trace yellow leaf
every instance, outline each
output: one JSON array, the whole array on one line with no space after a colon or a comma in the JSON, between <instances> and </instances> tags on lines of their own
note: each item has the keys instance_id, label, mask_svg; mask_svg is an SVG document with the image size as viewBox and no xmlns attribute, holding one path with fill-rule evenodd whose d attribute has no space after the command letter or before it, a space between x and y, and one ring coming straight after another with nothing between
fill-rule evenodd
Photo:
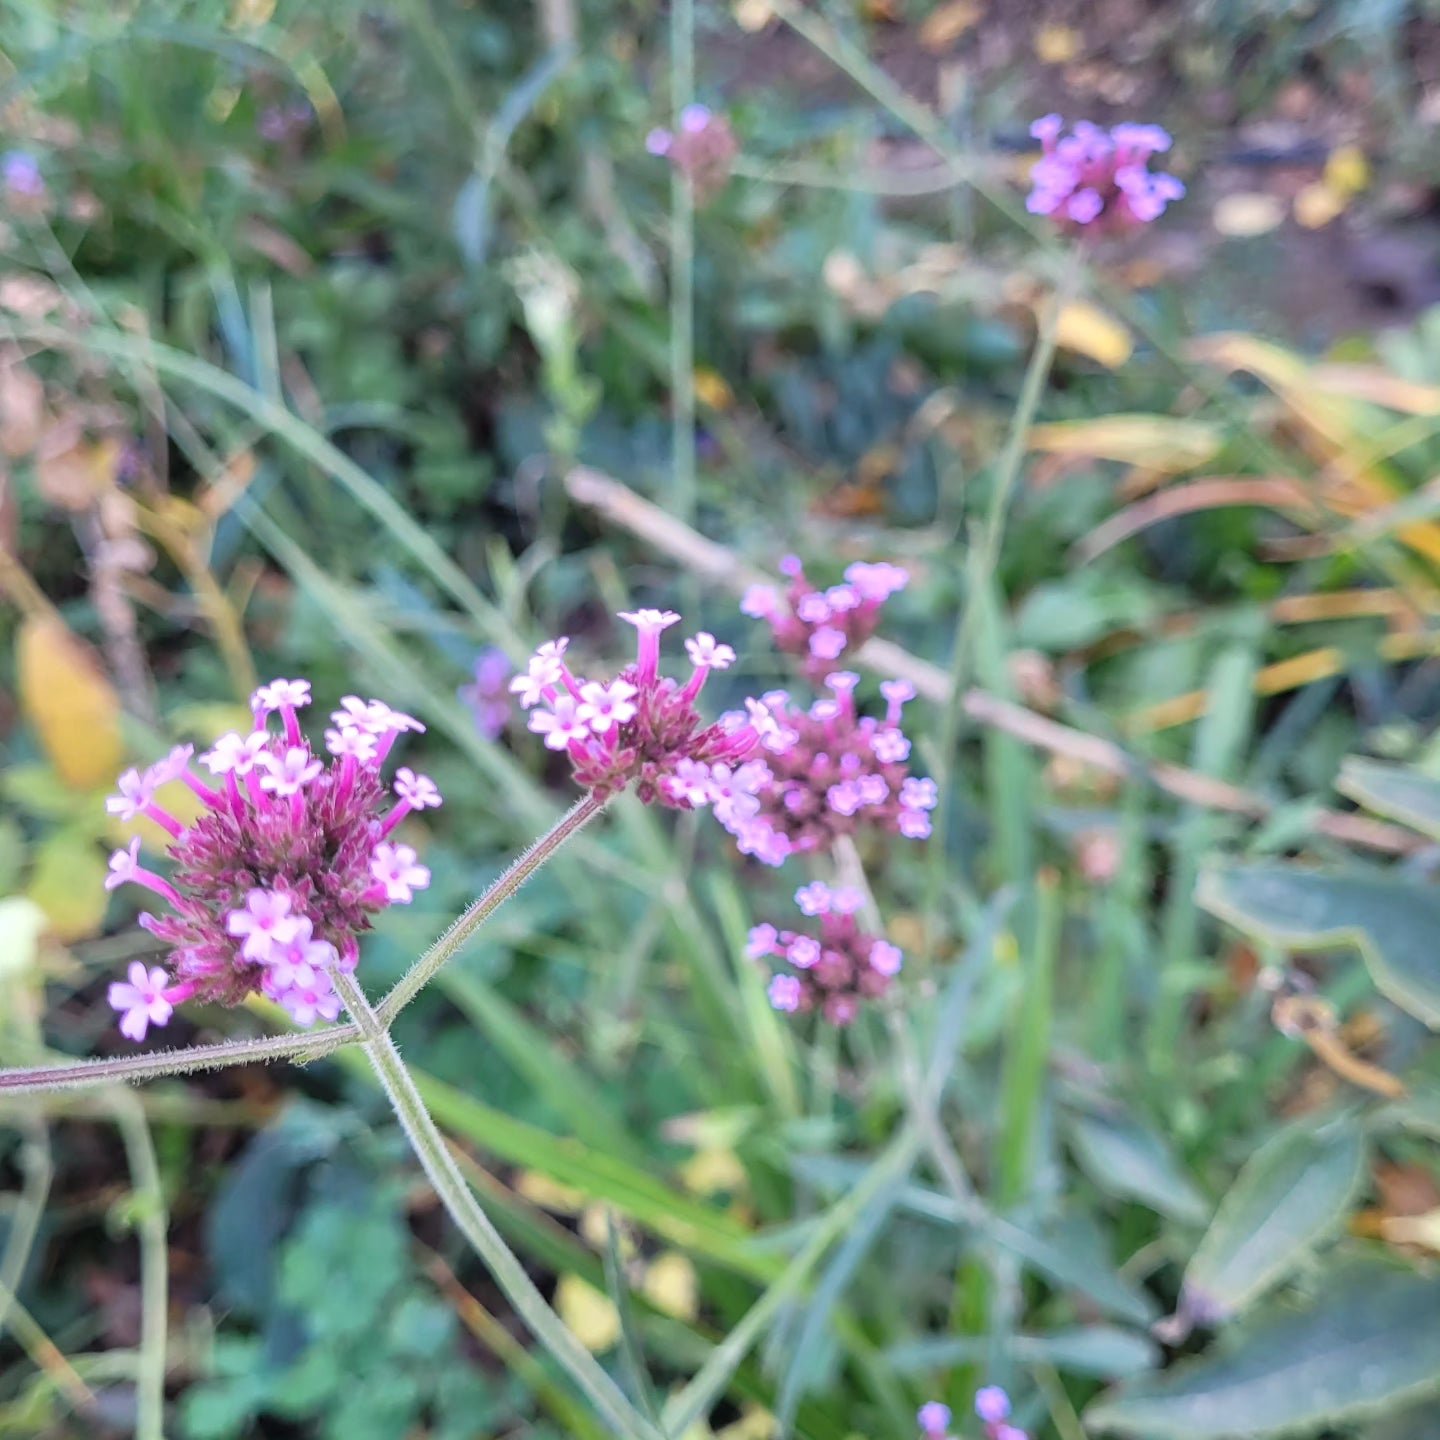
<instances>
[{"instance_id":1,"label":"yellow leaf","mask_svg":"<svg viewBox=\"0 0 1440 1440\"><path fill-rule=\"evenodd\" d=\"M1440 1254L1440 1210L1432 1210L1419 1216L1393 1216L1385 1218L1381 1223L1381 1233L1384 1239L1392 1243L1419 1246Z\"/></svg>"},{"instance_id":2,"label":"yellow leaf","mask_svg":"<svg viewBox=\"0 0 1440 1440\"><path fill-rule=\"evenodd\" d=\"M564 1185L537 1171L522 1171L515 1182L516 1192L538 1206L556 1213L571 1215L578 1214L585 1205L586 1198L583 1192Z\"/></svg>"},{"instance_id":3,"label":"yellow leaf","mask_svg":"<svg viewBox=\"0 0 1440 1440\"><path fill-rule=\"evenodd\" d=\"M40 938L49 923L47 914L33 899L23 896L11 896L0 900L0 979L22 975L33 966L38 955Z\"/></svg>"},{"instance_id":4,"label":"yellow leaf","mask_svg":"<svg viewBox=\"0 0 1440 1440\"><path fill-rule=\"evenodd\" d=\"M780 1431L775 1417L761 1406L752 1402L745 1405L740 1419L733 1422L717 1433L716 1440L771 1440Z\"/></svg>"},{"instance_id":5,"label":"yellow leaf","mask_svg":"<svg viewBox=\"0 0 1440 1440\"><path fill-rule=\"evenodd\" d=\"M108 491L113 488L122 447L117 438L88 442L79 438L79 427L63 421L50 427L40 439L35 458L37 486L48 503L75 512L85 512Z\"/></svg>"},{"instance_id":6,"label":"yellow leaf","mask_svg":"<svg viewBox=\"0 0 1440 1440\"><path fill-rule=\"evenodd\" d=\"M977 0L946 0L920 24L918 39L925 48L935 52L945 49L976 24L983 14L983 5Z\"/></svg>"},{"instance_id":7,"label":"yellow leaf","mask_svg":"<svg viewBox=\"0 0 1440 1440\"><path fill-rule=\"evenodd\" d=\"M1278 227L1284 220L1285 208L1279 197L1267 193L1243 192L1226 196L1215 205L1212 217L1214 227L1220 234L1235 238L1246 238L1261 235Z\"/></svg>"},{"instance_id":8,"label":"yellow leaf","mask_svg":"<svg viewBox=\"0 0 1440 1440\"><path fill-rule=\"evenodd\" d=\"M28 616L20 628L17 645L17 666L21 704L49 758L64 782L76 789L90 790L114 780L122 758L119 699L93 648L79 638L57 616Z\"/></svg>"},{"instance_id":9,"label":"yellow leaf","mask_svg":"<svg viewBox=\"0 0 1440 1440\"><path fill-rule=\"evenodd\" d=\"M1150 469L1178 472L1202 465L1220 451L1222 440L1217 430L1201 422L1147 414L1120 414L1087 419L1032 426L1028 436L1030 449L1143 466Z\"/></svg>"},{"instance_id":10,"label":"yellow leaf","mask_svg":"<svg viewBox=\"0 0 1440 1440\"><path fill-rule=\"evenodd\" d=\"M617 1248L622 1258L628 1261L634 1258L638 1252L635 1239L626 1225L607 1205L598 1203L589 1206L581 1213L578 1228L581 1235L595 1250L604 1252L610 1243L613 1218Z\"/></svg>"},{"instance_id":11,"label":"yellow leaf","mask_svg":"<svg viewBox=\"0 0 1440 1440\"><path fill-rule=\"evenodd\" d=\"M1363 191L1370 182L1370 166L1365 154L1358 146L1348 145L1337 148L1328 158L1323 175L1324 184L1339 197L1348 198Z\"/></svg>"},{"instance_id":12,"label":"yellow leaf","mask_svg":"<svg viewBox=\"0 0 1440 1440\"><path fill-rule=\"evenodd\" d=\"M68 942L87 938L99 933L109 897L103 885L109 868L94 843L72 831L61 831L45 841L36 853L26 894L47 916L50 931L60 940Z\"/></svg>"},{"instance_id":13,"label":"yellow leaf","mask_svg":"<svg viewBox=\"0 0 1440 1440\"><path fill-rule=\"evenodd\" d=\"M1079 54L1082 36L1071 27L1055 24L1046 24L1037 31L1034 38L1034 48L1037 58L1044 64L1064 64L1074 59Z\"/></svg>"},{"instance_id":14,"label":"yellow leaf","mask_svg":"<svg viewBox=\"0 0 1440 1440\"><path fill-rule=\"evenodd\" d=\"M1126 327L1096 306L1084 301L1071 301L1065 305L1059 316L1056 343L1062 348L1094 360L1109 369L1116 369L1130 359L1134 348L1132 336Z\"/></svg>"},{"instance_id":15,"label":"yellow leaf","mask_svg":"<svg viewBox=\"0 0 1440 1440\"><path fill-rule=\"evenodd\" d=\"M277 0L233 0L228 26L231 29L244 29L257 28L267 23L272 17L276 8Z\"/></svg>"},{"instance_id":16,"label":"yellow leaf","mask_svg":"<svg viewBox=\"0 0 1440 1440\"><path fill-rule=\"evenodd\" d=\"M694 375L695 394L700 403L715 411L724 411L729 409L734 400L733 392L723 377L711 368L701 366L696 368Z\"/></svg>"},{"instance_id":17,"label":"yellow leaf","mask_svg":"<svg viewBox=\"0 0 1440 1440\"><path fill-rule=\"evenodd\" d=\"M698 1312L698 1277L694 1266L686 1256L674 1251L660 1253L647 1267L641 1287L643 1293L661 1312L685 1321L694 1320Z\"/></svg>"},{"instance_id":18,"label":"yellow leaf","mask_svg":"<svg viewBox=\"0 0 1440 1440\"><path fill-rule=\"evenodd\" d=\"M619 1313L611 1300L576 1275L568 1274L561 1277L555 1292L555 1308L561 1319L587 1349L596 1354L604 1353L613 1347L622 1334Z\"/></svg>"},{"instance_id":19,"label":"yellow leaf","mask_svg":"<svg viewBox=\"0 0 1440 1440\"><path fill-rule=\"evenodd\" d=\"M1301 226L1311 229L1323 228L1341 215L1346 207L1346 198L1323 181L1317 181L1306 186L1295 196L1293 207L1296 220Z\"/></svg>"},{"instance_id":20,"label":"yellow leaf","mask_svg":"<svg viewBox=\"0 0 1440 1440\"><path fill-rule=\"evenodd\" d=\"M737 1192L745 1187L747 1175L743 1165L733 1151L727 1149L709 1148L700 1150L693 1158L682 1165L679 1172L682 1183L694 1193L705 1195Z\"/></svg>"}]
</instances>

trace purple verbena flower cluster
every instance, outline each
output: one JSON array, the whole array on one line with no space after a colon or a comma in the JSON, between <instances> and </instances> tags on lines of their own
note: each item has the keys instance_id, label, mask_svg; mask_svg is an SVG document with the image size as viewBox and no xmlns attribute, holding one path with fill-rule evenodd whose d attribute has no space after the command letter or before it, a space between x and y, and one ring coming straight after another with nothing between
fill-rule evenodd
<instances>
[{"instance_id":1,"label":"purple verbena flower cluster","mask_svg":"<svg viewBox=\"0 0 1440 1440\"><path fill-rule=\"evenodd\" d=\"M512 674L511 665L504 651L492 646L481 651L473 663L473 681L457 690L458 697L472 712L477 730L488 740L498 739L508 724L512 707L506 690Z\"/></svg>"},{"instance_id":2,"label":"purple verbena flower cluster","mask_svg":"<svg viewBox=\"0 0 1440 1440\"><path fill-rule=\"evenodd\" d=\"M276 680L254 692L252 733L223 735L199 760L216 783L205 781L190 768L193 746L181 746L147 769L124 772L106 810L125 823L143 815L169 833L169 879L141 865L139 836L112 855L106 889L137 882L168 901L172 913L140 916L141 925L172 947L174 978L162 968L131 964L128 981L110 985L109 1003L121 1013L120 1030L138 1043L151 1025L166 1025L175 1006L191 998L233 1006L255 992L276 1000L302 1026L337 1018L341 1006L330 973L355 968L359 935L370 928L372 916L390 905L409 903L431 878L411 846L394 841L395 829L409 813L441 804L440 792L429 778L401 767L390 791L381 779L381 767L400 733L425 729L418 721L379 702L346 695L325 734L328 760L315 756L300 729L297 711L311 702L308 680ZM183 781L204 806L200 817L186 827L158 803L156 791L174 781ZM269 728L274 715L280 716L279 734Z\"/></svg>"},{"instance_id":3,"label":"purple verbena flower cluster","mask_svg":"<svg viewBox=\"0 0 1440 1440\"><path fill-rule=\"evenodd\" d=\"M678 133L662 128L653 129L646 138L646 148L650 154L668 159L674 168L684 175L698 198L705 198L722 188L729 177L739 146L729 120L701 104L690 104L680 112Z\"/></svg>"},{"instance_id":4,"label":"purple verbena flower cluster","mask_svg":"<svg viewBox=\"0 0 1440 1440\"><path fill-rule=\"evenodd\" d=\"M983 1426L986 1440L1029 1440L1025 1432L1007 1422L1011 1413L1011 1402L1005 1390L998 1386L985 1386L978 1391L975 1398L975 1411ZM917 1415L917 1423L924 1440L951 1440L949 1432L953 1413L945 1404L931 1401L922 1406Z\"/></svg>"},{"instance_id":5,"label":"purple verbena flower cluster","mask_svg":"<svg viewBox=\"0 0 1440 1440\"><path fill-rule=\"evenodd\" d=\"M1186 187L1173 175L1148 170L1151 156L1168 151L1173 141L1167 132L1157 125L1120 124L1107 131L1087 121L1076 122L1067 136L1061 116L1052 113L1033 123L1030 133L1042 143L1043 155L1030 172L1033 188L1026 201L1029 212L1049 217L1063 228L1116 234L1153 221L1163 213L1168 203L1184 197Z\"/></svg>"},{"instance_id":6,"label":"purple verbena flower cluster","mask_svg":"<svg viewBox=\"0 0 1440 1440\"><path fill-rule=\"evenodd\" d=\"M798 889L794 899L804 915L819 919L819 936L761 924L751 929L745 955L754 961L775 956L791 968L773 975L767 991L773 1008L786 1012L820 1011L828 1021L842 1027L854 1020L863 1001L884 995L903 966L903 952L883 938L862 931L854 916L866 904L864 894L852 886L833 888L818 880Z\"/></svg>"},{"instance_id":7,"label":"purple verbena flower cluster","mask_svg":"<svg viewBox=\"0 0 1440 1440\"><path fill-rule=\"evenodd\" d=\"M781 561L780 568L790 581L783 594L771 585L752 586L741 599L742 612L770 624L777 648L802 659L804 671L810 680L820 680L830 673L845 652L869 638L877 628L879 612L887 599L909 583L908 571L894 564L857 562L846 568L845 583L820 590L807 579L801 561L791 554Z\"/></svg>"},{"instance_id":8,"label":"purple verbena flower cluster","mask_svg":"<svg viewBox=\"0 0 1440 1440\"><path fill-rule=\"evenodd\" d=\"M686 809L713 803L721 814L758 811L754 791L769 777L765 765L752 763L762 748L780 743L784 734L761 701L747 700L748 713L728 715L706 726L694 705L710 671L726 669L736 659L734 650L703 631L684 643L694 670L685 684L659 674L659 636L681 618L672 612L644 609L619 615L638 630L637 660L608 683L575 676L565 661L567 638L546 642L509 686L529 715L528 728L543 737L547 748L568 753L577 782L603 800L634 783L641 802Z\"/></svg>"},{"instance_id":9,"label":"purple verbena flower cluster","mask_svg":"<svg viewBox=\"0 0 1440 1440\"><path fill-rule=\"evenodd\" d=\"M739 849L766 864L779 866L790 854L824 851L840 836L851 835L866 824L916 840L929 836L938 794L934 781L912 777L907 763L912 746L900 729L902 706L916 694L908 681L885 681L879 687L888 704L884 720L858 714L854 693L860 677L852 672L836 670L823 681L832 693L803 710L783 691L768 692L761 701L780 729L779 742L770 744L764 783L754 792L757 803L748 813L716 811L718 820L737 837Z\"/></svg>"},{"instance_id":10,"label":"purple verbena flower cluster","mask_svg":"<svg viewBox=\"0 0 1440 1440\"><path fill-rule=\"evenodd\" d=\"M0 157L0 181L9 197L36 201L45 195L46 186L43 174L35 157L27 151L11 150Z\"/></svg>"}]
</instances>

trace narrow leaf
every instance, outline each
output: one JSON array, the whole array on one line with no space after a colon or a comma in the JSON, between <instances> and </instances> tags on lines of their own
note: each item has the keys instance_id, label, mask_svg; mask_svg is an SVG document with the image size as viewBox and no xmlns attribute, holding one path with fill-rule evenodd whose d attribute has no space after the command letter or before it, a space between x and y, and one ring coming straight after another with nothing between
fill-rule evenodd
<instances>
[{"instance_id":1,"label":"narrow leaf","mask_svg":"<svg viewBox=\"0 0 1440 1440\"><path fill-rule=\"evenodd\" d=\"M1440 841L1440 779L1428 775L1413 766L1384 763L1361 757L1349 757L1344 761L1336 788L1371 811L1407 825L1432 839Z\"/></svg>"},{"instance_id":2,"label":"narrow leaf","mask_svg":"<svg viewBox=\"0 0 1440 1440\"><path fill-rule=\"evenodd\" d=\"M1203 1224L1210 1206L1179 1165L1162 1138L1130 1116L1076 1115L1070 1122L1070 1138L1080 1165L1100 1189L1119 1198L1135 1200L1184 1224Z\"/></svg>"}]
</instances>

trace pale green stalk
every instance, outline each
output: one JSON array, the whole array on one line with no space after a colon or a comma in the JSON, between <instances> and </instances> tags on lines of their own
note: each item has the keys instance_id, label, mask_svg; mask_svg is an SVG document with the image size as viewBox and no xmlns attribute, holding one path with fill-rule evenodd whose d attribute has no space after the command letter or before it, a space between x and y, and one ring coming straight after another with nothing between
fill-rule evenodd
<instances>
[{"instance_id":1,"label":"pale green stalk","mask_svg":"<svg viewBox=\"0 0 1440 1440\"><path fill-rule=\"evenodd\" d=\"M671 170L670 253L670 379L672 418L673 513L686 524L694 521L697 487L695 441L694 337L694 194L690 178L677 166ZM681 134L681 114L694 97L694 0L673 0L670 16L670 46L673 132Z\"/></svg>"},{"instance_id":2,"label":"pale green stalk","mask_svg":"<svg viewBox=\"0 0 1440 1440\"><path fill-rule=\"evenodd\" d=\"M534 1336L559 1363L619 1436L643 1440L665 1440L661 1433L634 1409L617 1385L553 1311L474 1197L426 1106L389 1033L351 974L338 970L333 974L337 991L360 1032L365 1051L399 1121L438 1198Z\"/></svg>"},{"instance_id":3,"label":"pale green stalk","mask_svg":"<svg viewBox=\"0 0 1440 1440\"><path fill-rule=\"evenodd\" d=\"M168 1268L167 1213L157 1160L145 1116L135 1097L125 1090L116 1090L111 1106L123 1142L130 1171L141 1257L141 1338L136 1370L137 1411L135 1440L164 1440L164 1392L167 1363L168 1322Z\"/></svg>"}]
</instances>

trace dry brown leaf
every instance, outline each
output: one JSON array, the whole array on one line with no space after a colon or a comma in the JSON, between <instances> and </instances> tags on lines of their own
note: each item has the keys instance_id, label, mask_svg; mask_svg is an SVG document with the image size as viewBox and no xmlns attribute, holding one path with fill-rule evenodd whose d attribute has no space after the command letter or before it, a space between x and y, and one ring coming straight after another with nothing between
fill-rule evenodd
<instances>
[{"instance_id":1,"label":"dry brown leaf","mask_svg":"<svg viewBox=\"0 0 1440 1440\"><path fill-rule=\"evenodd\" d=\"M918 32L918 38L923 47L933 52L943 51L974 26L984 14L984 8L979 0L948 0L931 13L922 23Z\"/></svg>"},{"instance_id":2,"label":"dry brown leaf","mask_svg":"<svg viewBox=\"0 0 1440 1440\"><path fill-rule=\"evenodd\" d=\"M114 483L123 446L118 439L85 440L79 421L65 419L50 425L41 436L35 455L37 484L42 495L50 504L77 513L89 510Z\"/></svg>"},{"instance_id":3,"label":"dry brown leaf","mask_svg":"<svg viewBox=\"0 0 1440 1440\"><path fill-rule=\"evenodd\" d=\"M0 452L13 458L30 454L39 442L45 422L43 383L23 362L17 355L0 367Z\"/></svg>"},{"instance_id":4,"label":"dry brown leaf","mask_svg":"<svg viewBox=\"0 0 1440 1440\"><path fill-rule=\"evenodd\" d=\"M122 758L119 698L94 648L72 632L58 616L33 614L22 621L17 642L17 667L21 704L54 768L67 785L89 791L114 779Z\"/></svg>"}]
</instances>

